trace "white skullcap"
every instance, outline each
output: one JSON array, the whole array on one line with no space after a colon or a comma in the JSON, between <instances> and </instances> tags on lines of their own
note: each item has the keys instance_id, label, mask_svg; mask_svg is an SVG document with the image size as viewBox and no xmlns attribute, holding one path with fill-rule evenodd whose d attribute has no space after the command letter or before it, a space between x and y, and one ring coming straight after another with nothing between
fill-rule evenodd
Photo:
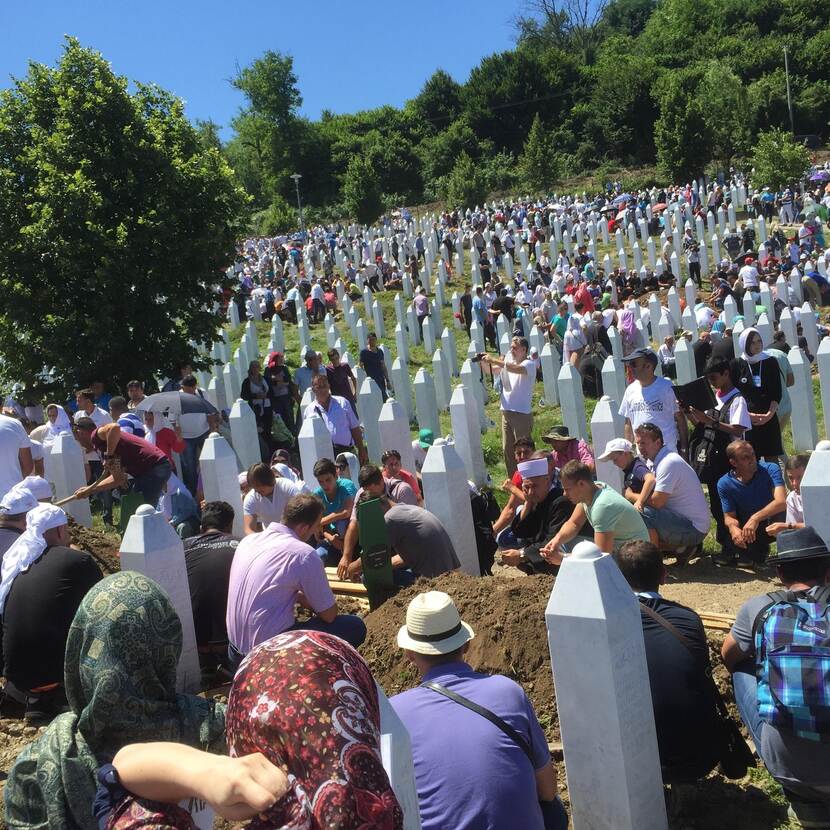
<instances>
[{"instance_id":1,"label":"white skullcap","mask_svg":"<svg viewBox=\"0 0 830 830\"><path fill-rule=\"evenodd\" d=\"M20 482L9 490L0 502L0 514L11 515L16 515L27 513L39 504L36 497L28 490L20 486Z\"/></svg>"},{"instance_id":2,"label":"white skullcap","mask_svg":"<svg viewBox=\"0 0 830 830\"><path fill-rule=\"evenodd\" d=\"M51 485L42 477L35 475L30 475L23 479L18 486L27 489L38 501L45 500L51 500L53 496Z\"/></svg>"},{"instance_id":3,"label":"white skullcap","mask_svg":"<svg viewBox=\"0 0 830 830\"><path fill-rule=\"evenodd\" d=\"M548 463L546 459L532 459L518 464L518 471L523 478L529 478L545 476L549 476Z\"/></svg>"}]
</instances>

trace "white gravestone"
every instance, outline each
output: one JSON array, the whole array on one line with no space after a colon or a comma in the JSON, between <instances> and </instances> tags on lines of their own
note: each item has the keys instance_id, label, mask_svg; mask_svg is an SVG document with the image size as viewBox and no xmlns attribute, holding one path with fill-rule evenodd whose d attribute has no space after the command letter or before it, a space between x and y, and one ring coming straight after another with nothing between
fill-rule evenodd
<instances>
[{"instance_id":1,"label":"white gravestone","mask_svg":"<svg viewBox=\"0 0 830 830\"><path fill-rule=\"evenodd\" d=\"M241 470L246 470L253 464L261 461L261 453L255 415L247 402L238 398L230 410L229 424L233 448L238 458Z\"/></svg>"},{"instance_id":2,"label":"white gravestone","mask_svg":"<svg viewBox=\"0 0 830 830\"><path fill-rule=\"evenodd\" d=\"M464 361L460 374L461 382L473 395L475 401L480 430L482 434L488 429L488 420L485 410L485 392L481 367L479 362L474 362L469 358Z\"/></svg>"},{"instance_id":3,"label":"white gravestone","mask_svg":"<svg viewBox=\"0 0 830 830\"><path fill-rule=\"evenodd\" d=\"M547 406L559 406L559 393L557 381L560 368L561 368L561 358L554 345L547 342L542 349L540 354L540 358L543 380L544 399Z\"/></svg>"},{"instance_id":4,"label":"white gravestone","mask_svg":"<svg viewBox=\"0 0 830 830\"><path fill-rule=\"evenodd\" d=\"M244 533L242 498L238 480L239 471L237 457L228 442L217 432L212 432L205 441L199 459L205 501L224 501L234 509L233 535L241 539Z\"/></svg>"},{"instance_id":5,"label":"white gravestone","mask_svg":"<svg viewBox=\"0 0 830 830\"><path fill-rule=\"evenodd\" d=\"M466 468L454 445L446 442L441 438L437 438L427 453L422 468L422 479L426 509L433 513L443 525L449 536L461 565L461 570L473 576L480 576L480 570L472 514L472 509Z\"/></svg>"},{"instance_id":6,"label":"white gravestone","mask_svg":"<svg viewBox=\"0 0 830 830\"><path fill-rule=\"evenodd\" d=\"M441 348L450 371L451 376L458 377L459 373L456 339L452 329L445 327L441 335Z\"/></svg>"},{"instance_id":7,"label":"white gravestone","mask_svg":"<svg viewBox=\"0 0 830 830\"><path fill-rule=\"evenodd\" d=\"M603 393L619 403L621 403L626 386L625 370L623 364L613 355L609 355L603 364L601 372L602 386Z\"/></svg>"},{"instance_id":8,"label":"white gravestone","mask_svg":"<svg viewBox=\"0 0 830 830\"><path fill-rule=\"evenodd\" d=\"M393 386L395 398L403 407L407 417L407 421L411 423L414 419L414 408L412 400L412 391L408 365L397 356L392 363L391 378Z\"/></svg>"},{"instance_id":9,"label":"white gravestone","mask_svg":"<svg viewBox=\"0 0 830 830\"><path fill-rule=\"evenodd\" d=\"M226 404L231 405L230 401L235 401L240 393L241 388L238 371L236 365L232 362L226 363L222 371L222 380L224 385L225 391Z\"/></svg>"},{"instance_id":10,"label":"white gravestone","mask_svg":"<svg viewBox=\"0 0 830 830\"><path fill-rule=\"evenodd\" d=\"M697 376L694 353L690 343L688 343L685 337L680 337L677 342L675 349L675 363L677 375L677 384L681 385L692 382Z\"/></svg>"},{"instance_id":11,"label":"white gravestone","mask_svg":"<svg viewBox=\"0 0 830 830\"><path fill-rule=\"evenodd\" d=\"M793 386L789 390L792 402L791 426L792 430L793 446L796 451L812 451L818 441L817 422L809 362L800 348L792 348L788 354L795 381Z\"/></svg>"},{"instance_id":12,"label":"white gravestone","mask_svg":"<svg viewBox=\"0 0 830 830\"><path fill-rule=\"evenodd\" d=\"M382 762L392 789L403 813L403 830L421 830L418 799L412 755L411 740L408 731L389 702L382 688L376 682L380 716L380 749Z\"/></svg>"},{"instance_id":13,"label":"white gravestone","mask_svg":"<svg viewBox=\"0 0 830 830\"><path fill-rule=\"evenodd\" d=\"M560 403L563 419L571 435L588 440L587 426L581 375L573 365L567 363L562 366L557 379Z\"/></svg>"},{"instance_id":14,"label":"white gravestone","mask_svg":"<svg viewBox=\"0 0 830 830\"><path fill-rule=\"evenodd\" d=\"M416 469L408 416L405 407L394 398L389 397L383 405L380 412L378 423L382 452L393 449L399 451L403 469L414 474Z\"/></svg>"},{"instance_id":15,"label":"white gravestone","mask_svg":"<svg viewBox=\"0 0 830 830\"><path fill-rule=\"evenodd\" d=\"M408 364L409 360L409 346L407 337L404 326L399 323L398 322L395 327L395 338L397 354L398 356L403 362Z\"/></svg>"},{"instance_id":16,"label":"white gravestone","mask_svg":"<svg viewBox=\"0 0 830 830\"><path fill-rule=\"evenodd\" d=\"M381 391L372 378L368 377L361 384L358 395L361 419L368 456L372 461L379 462L382 451L378 421L383 403Z\"/></svg>"},{"instance_id":17,"label":"white gravestone","mask_svg":"<svg viewBox=\"0 0 830 830\"><path fill-rule=\"evenodd\" d=\"M817 315L808 302L805 302L801 309L801 317L800 322L802 326L804 336L807 342L810 353L815 357L818 349L819 341L816 323Z\"/></svg>"},{"instance_id":18,"label":"white gravestone","mask_svg":"<svg viewBox=\"0 0 830 830\"><path fill-rule=\"evenodd\" d=\"M605 447L610 440L624 437L624 419L619 413L619 403L605 394L598 401L591 419L591 433L596 458L603 453ZM611 486L619 493L623 493L623 486L624 478L622 470L611 461L604 461L596 460L596 467L597 479Z\"/></svg>"},{"instance_id":19,"label":"white gravestone","mask_svg":"<svg viewBox=\"0 0 830 830\"><path fill-rule=\"evenodd\" d=\"M474 394L460 383L453 391L449 407L455 447L464 463L468 478L478 487L484 487L489 480L483 454L477 401Z\"/></svg>"},{"instance_id":20,"label":"white gravestone","mask_svg":"<svg viewBox=\"0 0 830 830\"><path fill-rule=\"evenodd\" d=\"M419 429L430 429L436 437L441 434L434 382L432 376L422 367L417 371L413 385L416 405L417 420Z\"/></svg>"},{"instance_id":21,"label":"white gravestone","mask_svg":"<svg viewBox=\"0 0 830 830\"><path fill-rule=\"evenodd\" d=\"M755 308L755 302L750 291L745 291L743 299L744 322L746 327L754 327L756 321Z\"/></svg>"},{"instance_id":22,"label":"white gravestone","mask_svg":"<svg viewBox=\"0 0 830 830\"><path fill-rule=\"evenodd\" d=\"M314 482L315 478L313 472L314 466L318 460L323 459L335 460L331 435L322 418L315 414L310 417L304 418L298 434L298 447L303 478L307 482Z\"/></svg>"},{"instance_id":23,"label":"white gravestone","mask_svg":"<svg viewBox=\"0 0 830 830\"><path fill-rule=\"evenodd\" d=\"M786 341L791 348L798 347L798 341L796 327L796 323L791 311L789 308L784 308L781 313L779 321L779 327L784 332Z\"/></svg>"},{"instance_id":24,"label":"white gravestone","mask_svg":"<svg viewBox=\"0 0 830 830\"><path fill-rule=\"evenodd\" d=\"M55 502L68 497L80 488L86 486L84 462L84 451L71 433L61 433L56 437L49 454L49 462L45 465L48 469L50 483L54 486L54 496ZM89 498L71 501L63 509L77 522L87 528L92 528L92 519Z\"/></svg>"},{"instance_id":25,"label":"white gravestone","mask_svg":"<svg viewBox=\"0 0 830 830\"><path fill-rule=\"evenodd\" d=\"M382 306L375 300L372 305L372 317L374 324L374 330L377 337L381 338L385 337L385 325Z\"/></svg>"},{"instance_id":26,"label":"white gravestone","mask_svg":"<svg viewBox=\"0 0 830 830\"><path fill-rule=\"evenodd\" d=\"M771 347L773 335L773 328L766 313L762 312L759 316L755 326L761 337L764 348Z\"/></svg>"},{"instance_id":27,"label":"white gravestone","mask_svg":"<svg viewBox=\"0 0 830 830\"><path fill-rule=\"evenodd\" d=\"M424 321L423 330L423 344L424 350L428 355L434 353L436 345L435 336L432 326L428 324L429 317Z\"/></svg>"},{"instance_id":28,"label":"white gravestone","mask_svg":"<svg viewBox=\"0 0 830 830\"><path fill-rule=\"evenodd\" d=\"M579 830L664 830L667 826L661 771L638 600L610 556L602 554L592 542L582 542L562 563L546 609L546 621L574 829Z\"/></svg>"},{"instance_id":29,"label":"white gravestone","mask_svg":"<svg viewBox=\"0 0 830 830\"><path fill-rule=\"evenodd\" d=\"M122 570L136 571L158 583L167 594L180 620L182 637L182 647L179 659L176 680L176 688L179 693L198 693L201 689L201 673L197 648L189 587L182 540L162 514L149 505L141 505L130 519L120 545L120 560Z\"/></svg>"},{"instance_id":30,"label":"white gravestone","mask_svg":"<svg viewBox=\"0 0 830 830\"><path fill-rule=\"evenodd\" d=\"M820 384L822 406L824 425L824 438L830 437L830 338L825 337L820 343L816 355Z\"/></svg>"},{"instance_id":31,"label":"white gravestone","mask_svg":"<svg viewBox=\"0 0 830 830\"><path fill-rule=\"evenodd\" d=\"M436 349L433 355L432 362L433 375L436 397L436 402L439 410L444 411L448 410L451 393L451 380L448 366L441 349Z\"/></svg>"}]
</instances>

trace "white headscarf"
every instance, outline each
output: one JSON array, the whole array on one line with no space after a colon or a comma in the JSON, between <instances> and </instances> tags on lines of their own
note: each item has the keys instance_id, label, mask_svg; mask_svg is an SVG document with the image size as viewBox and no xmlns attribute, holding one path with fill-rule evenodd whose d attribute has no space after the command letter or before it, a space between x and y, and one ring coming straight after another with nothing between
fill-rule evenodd
<instances>
[{"instance_id":1,"label":"white headscarf","mask_svg":"<svg viewBox=\"0 0 830 830\"><path fill-rule=\"evenodd\" d=\"M25 478L16 486L25 489L33 495L38 501L45 500L50 500L54 497L51 486L47 480L37 475L30 475Z\"/></svg>"},{"instance_id":2,"label":"white headscarf","mask_svg":"<svg viewBox=\"0 0 830 830\"><path fill-rule=\"evenodd\" d=\"M57 409L57 417L53 424L47 416L47 429L42 441L44 448L51 448L58 435L63 433L72 434L71 424L67 414L62 406L58 404L49 404L47 407L47 413L50 406L55 406Z\"/></svg>"},{"instance_id":3,"label":"white headscarf","mask_svg":"<svg viewBox=\"0 0 830 830\"><path fill-rule=\"evenodd\" d=\"M0 515L18 515L27 513L38 505L37 499L32 492L22 486L22 482L19 482L7 492L0 502Z\"/></svg>"},{"instance_id":4,"label":"white headscarf","mask_svg":"<svg viewBox=\"0 0 830 830\"><path fill-rule=\"evenodd\" d=\"M743 330L739 337L739 344L741 351L741 358L745 360L751 365L757 364L771 356L762 349L758 354L751 356L746 352L746 347L749 336L753 333L758 334L759 338L762 338L757 329L751 327Z\"/></svg>"},{"instance_id":5,"label":"white headscarf","mask_svg":"<svg viewBox=\"0 0 830 830\"><path fill-rule=\"evenodd\" d=\"M2 560L2 575L0 579L0 615L3 612L6 600L14 580L42 556L47 547L44 535L46 531L67 524L67 514L60 508L44 502L27 513L26 529L5 553Z\"/></svg>"}]
</instances>

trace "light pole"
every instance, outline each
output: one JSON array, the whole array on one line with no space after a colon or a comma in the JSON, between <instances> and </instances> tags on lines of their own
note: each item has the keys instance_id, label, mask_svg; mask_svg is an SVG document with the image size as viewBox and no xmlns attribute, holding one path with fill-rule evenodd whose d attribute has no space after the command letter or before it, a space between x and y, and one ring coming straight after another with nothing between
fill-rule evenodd
<instances>
[{"instance_id":1,"label":"light pole","mask_svg":"<svg viewBox=\"0 0 830 830\"><path fill-rule=\"evenodd\" d=\"M299 181L302 177L300 173L295 173L290 176L294 181L295 183L297 199L299 215L300 231L304 233L304 228L303 213L300 195L299 185Z\"/></svg>"},{"instance_id":2,"label":"light pole","mask_svg":"<svg viewBox=\"0 0 830 830\"><path fill-rule=\"evenodd\" d=\"M788 51L787 46L783 47L784 54L785 72L786 82L787 100L792 134L795 136L793 111L791 97L790 83L788 63Z\"/></svg>"}]
</instances>

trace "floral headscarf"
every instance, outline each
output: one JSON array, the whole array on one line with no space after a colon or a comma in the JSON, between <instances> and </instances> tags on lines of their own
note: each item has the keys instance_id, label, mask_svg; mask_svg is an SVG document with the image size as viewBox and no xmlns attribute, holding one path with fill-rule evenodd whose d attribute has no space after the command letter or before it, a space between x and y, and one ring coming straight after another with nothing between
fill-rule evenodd
<instances>
[{"instance_id":1,"label":"floral headscarf","mask_svg":"<svg viewBox=\"0 0 830 830\"><path fill-rule=\"evenodd\" d=\"M299 631L281 634L256 647L239 667L229 699L227 729L229 750L235 757L259 751L287 772L291 789L266 813L249 823L250 830L281 828L288 830L358 830L362 828L402 830L403 816L381 761L379 742L380 715L376 687L366 663L351 646L334 636L319 632Z\"/></svg>"}]
</instances>

